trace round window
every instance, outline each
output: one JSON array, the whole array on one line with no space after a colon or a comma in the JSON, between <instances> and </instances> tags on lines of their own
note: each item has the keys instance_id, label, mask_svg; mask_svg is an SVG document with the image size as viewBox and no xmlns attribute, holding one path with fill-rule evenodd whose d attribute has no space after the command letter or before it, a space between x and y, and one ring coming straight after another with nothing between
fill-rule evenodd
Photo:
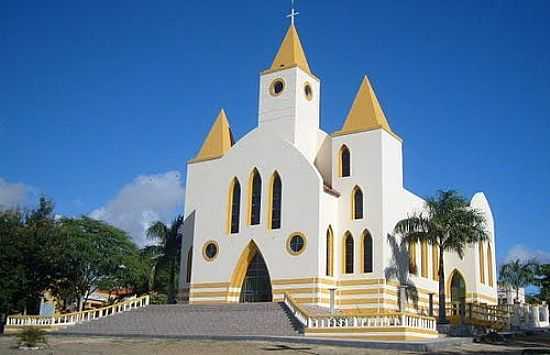
<instances>
[{"instance_id":1,"label":"round window","mask_svg":"<svg viewBox=\"0 0 550 355\"><path fill-rule=\"evenodd\" d=\"M277 96L282 93L283 89L284 91L285 84L283 80L281 79L277 79L273 81L271 85L270 90L271 95L276 96Z\"/></svg>"},{"instance_id":2,"label":"round window","mask_svg":"<svg viewBox=\"0 0 550 355\"><path fill-rule=\"evenodd\" d=\"M209 261L213 260L217 255L218 253L218 246L216 242L212 241L206 243L203 249L203 255L206 260Z\"/></svg>"},{"instance_id":3,"label":"round window","mask_svg":"<svg viewBox=\"0 0 550 355\"><path fill-rule=\"evenodd\" d=\"M304 87L304 93L307 100L312 100L313 96L313 93L312 88L310 84L306 82L305 86Z\"/></svg>"},{"instance_id":4,"label":"round window","mask_svg":"<svg viewBox=\"0 0 550 355\"><path fill-rule=\"evenodd\" d=\"M288 246L287 246L290 253L294 255L298 255L302 253L304 251L305 247L305 240L303 235L299 234L293 234L288 240Z\"/></svg>"}]
</instances>

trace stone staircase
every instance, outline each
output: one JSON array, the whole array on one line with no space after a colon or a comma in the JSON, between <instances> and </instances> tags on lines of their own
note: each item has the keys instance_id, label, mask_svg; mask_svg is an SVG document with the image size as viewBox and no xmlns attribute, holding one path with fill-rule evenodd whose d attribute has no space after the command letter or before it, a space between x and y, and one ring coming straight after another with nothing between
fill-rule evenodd
<instances>
[{"instance_id":1,"label":"stone staircase","mask_svg":"<svg viewBox=\"0 0 550 355\"><path fill-rule=\"evenodd\" d=\"M58 333L69 334L95 335L142 336L230 336L256 335L277 336L293 336L300 335L302 331L300 325L289 312L284 303L245 303L243 304L196 305L150 305L146 307L112 315L104 318L88 321L59 330Z\"/></svg>"}]
</instances>

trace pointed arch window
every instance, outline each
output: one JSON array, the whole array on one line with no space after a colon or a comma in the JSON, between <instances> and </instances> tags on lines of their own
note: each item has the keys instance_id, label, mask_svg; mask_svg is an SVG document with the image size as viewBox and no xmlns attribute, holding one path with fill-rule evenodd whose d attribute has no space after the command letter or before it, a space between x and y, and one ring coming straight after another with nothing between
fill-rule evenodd
<instances>
[{"instance_id":1,"label":"pointed arch window","mask_svg":"<svg viewBox=\"0 0 550 355\"><path fill-rule=\"evenodd\" d=\"M186 282L189 284L191 281L191 276L192 258L192 247L190 247L190 248L187 255L187 259L186 274Z\"/></svg>"},{"instance_id":2,"label":"pointed arch window","mask_svg":"<svg viewBox=\"0 0 550 355\"><path fill-rule=\"evenodd\" d=\"M421 276L427 279L429 274L428 269L428 245L427 241L423 241L420 243L421 249Z\"/></svg>"},{"instance_id":3,"label":"pointed arch window","mask_svg":"<svg viewBox=\"0 0 550 355\"><path fill-rule=\"evenodd\" d=\"M279 174L275 172L272 178L271 191L270 210L270 229L279 229L281 226L281 219L282 197L282 185L281 180Z\"/></svg>"},{"instance_id":4,"label":"pointed arch window","mask_svg":"<svg viewBox=\"0 0 550 355\"><path fill-rule=\"evenodd\" d=\"M344 271L346 274L350 274L354 272L354 243L352 235L348 232L347 232L345 236L344 249Z\"/></svg>"},{"instance_id":5,"label":"pointed arch window","mask_svg":"<svg viewBox=\"0 0 550 355\"><path fill-rule=\"evenodd\" d=\"M249 219L249 224L256 225L260 223L261 203L261 197L262 181L257 169L254 169L252 173L249 190L250 197L249 198L249 212L250 210Z\"/></svg>"},{"instance_id":6,"label":"pointed arch window","mask_svg":"<svg viewBox=\"0 0 550 355\"><path fill-rule=\"evenodd\" d=\"M480 242L479 243L479 256L480 276L480 281L483 285L485 282L485 265L484 246L482 241Z\"/></svg>"},{"instance_id":7,"label":"pointed arch window","mask_svg":"<svg viewBox=\"0 0 550 355\"><path fill-rule=\"evenodd\" d=\"M488 279L488 284L490 287L494 287L494 283L493 266L493 260L491 243L489 242L488 241L487 250L487 259Z\"/></svg>"},{"instance_id":8,"label":"pointed arch window","mask_svg":"<svg viewBox=\"0 0 550 355\"><path fill-rule=\"evenodd\" d=\"M340 176L343 177L349 177L351 174L351 156L349 148L345 145L343 145L340 150Z\"/></svg>"},{"instance_id":9,"label":"pointed arch window","mask_svg":"<svg viewBox=\"0 0 550 355\"><path fill-rule=\"evenodd\" d=\"M327 230L326 237L326 276L333 276L333 235L332 228L329 226Z\"/></svg>"},{"instance_id":10,"label":"pointed arch window","mask_svg":"<svg viewBox=\"0 0 550 355\"><path fill-rule=\"evenodd\" d=\"M229 230L231 234L238 233L239 231L240 211L241 191L241 187L239 182L237 178L234 178L230 186L229 197L230 204L229 211L229 226L230 224Z\"/></svg>"},{"instance_id":11,"label":"pointed arch window","mask_svg":"<svg viewBox=\"0 0 550 355\"><path fill-rule=\"evenodd\" d=\"M363 271L364 273L368 273L373 271L373 240L371 235L366 229L363 234Z\"/></svg>"},{"instance_id":12,"label":"pointed arch window","mask_svg":"<svg viewBox=\"0 0 550 355\"><path fill-rule=\"evenodd\" d=\"M361 189L357 186L355 186L352 192L352 213L353 219L362 219L363 217L363 193Z\"/></svg>"}]
</instances>

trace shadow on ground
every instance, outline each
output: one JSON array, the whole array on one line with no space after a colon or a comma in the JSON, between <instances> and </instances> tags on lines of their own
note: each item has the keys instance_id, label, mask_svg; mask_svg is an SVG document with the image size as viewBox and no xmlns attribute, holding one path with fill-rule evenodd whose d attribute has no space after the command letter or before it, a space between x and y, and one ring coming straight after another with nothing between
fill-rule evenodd
<instances>
[{"instance_id":1,"label":"shadow on ground","mask_svg":"<svg viewBox=\"0 0 550 355\"><path fill-rule=\"evenodd\" d=\"M264 351L275 352L281 351L284 352L291 352L291 351L304 354L314 355L318 355L318 353L316 352L310 351L314 348L307 346L298 346L300 345L295 346L282 344L276 344L276 345L265 347L259 348Z\"/></svg>"}]
</instances>

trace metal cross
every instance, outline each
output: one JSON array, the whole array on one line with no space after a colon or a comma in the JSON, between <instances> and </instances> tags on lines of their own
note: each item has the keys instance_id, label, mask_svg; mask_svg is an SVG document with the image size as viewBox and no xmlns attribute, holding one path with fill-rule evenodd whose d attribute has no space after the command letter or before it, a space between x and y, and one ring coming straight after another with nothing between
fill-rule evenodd
<instances>
[{"instance_id":1,"label":"metal cross","mask_svg":"<svg viewBox=\"0 0 550 355\"><path fill-rule=\"evenodd\" d=\"M285 17L292 19L291 20L291 25L294 25L295 20L295 16L299 15L300 13L295 11L294 6L294 0L291 0L291 13Z\"/></svg>"}]
</instances>

